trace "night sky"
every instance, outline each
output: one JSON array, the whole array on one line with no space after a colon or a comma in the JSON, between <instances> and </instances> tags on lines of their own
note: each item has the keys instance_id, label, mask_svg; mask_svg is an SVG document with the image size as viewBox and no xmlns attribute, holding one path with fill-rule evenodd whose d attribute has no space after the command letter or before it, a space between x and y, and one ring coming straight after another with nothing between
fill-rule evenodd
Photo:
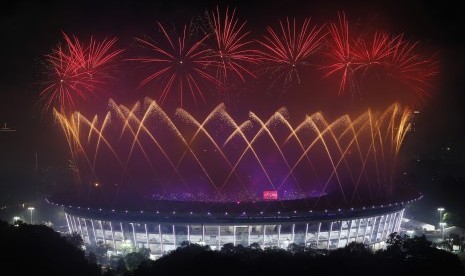
<instances>
[{"instance_id":1,"label":"night sky","mask_svg":"<svg viewBox=\"0 0 465 276\"><path fill-rule=\"evenodd\" d=\"M55 189L70 186L60 182L69 180L65 173L68 159L66 146L61 132L50 114L40 113L37 103L43 69L42 64L43 58L62 38L61 31L85 38L93 35L98 38L118 36L118 47L131 48L135 37L153 34L156 20L181 26L195 16L201 16L218 5L216 1L171 1L81 1L36 3L36 1L13 1L3 5L0 11L0 30L2 41L0 76L0 123L6 122L8 127L16 129L16 132L0 132L0 206L35 200ZM255 1L221 1L221 6L237 7L240 19L246 19L252 32L262 34L265 26L287 16L300 18L310 15L317 23L335 19L338 11L344 11L353 23L385 29L395 34L404 33L410 39L421 42L422 46L432 52L438 52L440 63L440 76L429 100L415 120L416 131L408 135L403 153L407 160L404 168L408 176L407 182L412 183L426 195L425 206L443 205L451 210L457 211L462 208L465 183L465 145L463 141L465 121L465 79L462 74L465 61L465 31L461 26L463 14L453 1L349 1L264 1ZM295 105L309 112L316 111L322 107L302 104L302 99L294 95L293 99L265 97L261 99L253 98L254 103L271 104L275 107ZM119 94L130 103L139 98L125 84ZM327 104L321 108L337 109L341 104ZM258 104L257 109L264 109ZM236 109L241 110L240 104Z\"/></svg>"}]
</instances>

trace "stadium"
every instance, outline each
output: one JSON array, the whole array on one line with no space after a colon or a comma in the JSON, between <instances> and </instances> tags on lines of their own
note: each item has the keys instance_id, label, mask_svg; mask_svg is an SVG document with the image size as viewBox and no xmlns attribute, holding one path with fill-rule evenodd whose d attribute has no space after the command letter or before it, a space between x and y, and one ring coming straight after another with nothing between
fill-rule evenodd
<instances>
[{"instance_id":1,"label":"stadium","mask_svg":"<svg viewBox=\"0 0 465 276\"><path fill-rule=\"evenodd\" d=\"M51 203L64 206L69 230L81 234L87 245L105 244L114 251L120 251L122 247L149 248L153 256L157 257L177 248L185 241L209 246L216 251L226 244L286 248L292 243L319 249L336 249L354 241L377 248L382 247L389 234L398 231L406 205L422 197L401 184L396 168L398 152L409 129L410 110L394 104L382 112L367 111L354 118L344 115L331 122L320 112L307 116L304 121L296 123L290 119L286 109L279 109L269 117L263 118L251 112L246 120L238 120L221 104L201 119L180 108L171 116L153 100L148 98L130 108L110 101L110 110L102 117L87 118L78 112L68 115L56 111L55 116L65 135L70 149L77 185L75 193L56 195L49 199Z\"/></svg>"},{"instance_id":2,"label":"stadium","mask_svg":"<svg viewBox=\"0 0 465 276\"><path fill-rule=\"evenodd\" d=\"M365 243L375 249L382 247L389 234L399 230L405 206L411 201L406 201L392 204L358 208L318 211L288 210L254 214L225 212L221 215L209 212L199 213L194 212L180 215L175 211L138 211L123 211L96 209L66 206L65 210L69 231L81 234L86 244L95 245L99 243L107 244L113 249L119 250L124 243L129 243L137 248L149 248L151 253L157 257L178 247L185 241L209 246L213 250L218 250L224 245L230 243L236 245L249 246L255 244L261 247L277 247L286 249L292 243L309 246L318 249L333 249L343 247L351 242ZM298 202L288 202L294 206ZM247 206L243 206L245 211Z\"/></svg>"}]
</instances>

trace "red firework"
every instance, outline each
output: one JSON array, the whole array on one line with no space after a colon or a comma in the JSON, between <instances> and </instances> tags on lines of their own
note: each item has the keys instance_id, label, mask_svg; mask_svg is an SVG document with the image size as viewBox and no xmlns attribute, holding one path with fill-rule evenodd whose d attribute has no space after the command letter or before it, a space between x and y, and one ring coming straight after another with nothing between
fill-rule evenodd
<instances>
[{"instance_id":1,"label":"red firework","mask_svg":"<svg viewBox=\"0 0 465 276\"><path fill-rule=\"evenodd\" d=\"M91 37L90 42L86 45L80 42L78 38L74 36L72 38L64 33L65 46L58 45L50 54L46 55L46 61L50 71L49 78L45 83L46 87L41 92L39 96L44 104L45 111L55 107L61 111L74 110L76 104L78 100L86 101L91 97L96 96L103 84L107 82L111 76L110 69L118 56L124 51L120 49L112 50L117 38L110 39L106 38L100 43Z\"/></svg>"},{"instance_id":2,"label":"red firework","mask_svg":"<svg viewBox=\"0 0 465 276\"><path fill-rule=\"evenodd\" d=\"M302 25L298 25L295 18L290 21L287 17L285 22L280 21L280 27L277 31L270 27L267 27L267 35L264 36L264 41L258 41L264 48L261 53L261 57L268 65L274 71L284 75L285 83L293 81L295 78L299 84L300 82L299 69L311 66L310 59L319 48L325 35L321 32L323 27L310 25L310 18L304 20Z\"/></svg>"},{"instance_id":3,"label":"red firework","mask_svg":"<svg viewBox=\"0 0 465 276\"><path fill-rule=\"evenodd\" d=\"M401 83L412 92L414 97L422 101L429 95L427 88L433 77L437 75L437 67L434 58L425 58L417 52L418 42L414 43L407 42L402 35L394 36L384 32L376 32L370 35L363 35L353 40L354 35L344 14L342 12L337 23L330 23L328 29L328 41L327 54L330 64L322 68L326 70L324 77L328 77L335 74L340 73L339 95L345 94L349 81L354 86L363 86L363 80L367 72L376 68L381 68L381 71L376 71L379 78Z\"/></svg>"},{"instance_id":4,"label":"red firework","mask_svg":"<svg viewBox=\"0 0 465 276\"><path fill-rule=\"evenodd\" d=\"M340 72L341 76L339 88L339 95L344 94L347 84L355 70L361 64L357 64L353 52L353 42L350 37L349 24L344 13L338 15L339 19L338 23L331 22L328 27L329 40L328 41L328 57L331 63L327 66L323 67L326 71L324 77L328 77L332 75Z\"/></svg>"},{"instance_id":5,"label":"red firework","mask_svg":"<svg viewBox=\"0 0 465 276\"><path fill-rule=\"evenodd\" d=\"M215 45L211 52L214 59L214 64L217 69L217 76L222 82L226 82L230 74L240 78L244 82L247 75L255 78L254 73L250 70L250 66L259 62L257 51L249 48L252 44L252 41L248 39L250 32L244 30L245 21L241 23L235 14L236 10L234 9L231 14L227 7L223 18L220 12L218 6L216 12L210 12L213 20L213 37L215 41Z\"/></svg>"},{"instance_id":6,"label":"red firework","mask_svg":"<svg viewBox=\"0 0 465 276\"><path fill-rule=\"evenodd\" d=\"M188 34L188 29L186 25L181 36L171 37L161 23L157 22L160 31L167 46L165 47L157 43L151 42L145 39L137 38L137 41L150 50L150 56L143 57L132 59L150 65L151 72L141 83L142 86L155 81L160 88L159 100L162 105L171 93L178 92L180 96L180 105L183 106L184 93L189 92L196 103L198 96L205 103L204 91L201 88L201 82L206 82L218 85L218 81L208 70L209 65L212 64L212 59L208 49L203 46L204 41L208 38L208 35L202 36L199 40L192 42Z\"/></svg>"},{"instance_id":7,"label":"red firework","mask_svg":"<svg viewBox=\"0 0 465 276\"><path fill-rule=\"evenodd\" d=\"M356 41L353 49L351 49L353 58L356 64L358 64L363 67L369 67L373 65L381 65L385 64L393 52L393 47L396 42L396 38L392 39L392 38L388 33L382 32L376 32L370 37L361 37Z\"/></svg>"},{"instance_id":8,"label":"red firework","mask_svg":"<svg viewBox=\"0 0 465 276\"><path fill-rule=\"evenodd\" d=\"M426 88L428 88L432 79L438 74L437 61L433 58L425 58L416 52L419 42L411 43L405 40L404 41L402 34L394 39L394 41L390 55L387 58L388 69L390 74L399 81L406 85L414 94L419 101L423 102L425 98L430 96L430 95Z\"/></svg>"}]
</instances>

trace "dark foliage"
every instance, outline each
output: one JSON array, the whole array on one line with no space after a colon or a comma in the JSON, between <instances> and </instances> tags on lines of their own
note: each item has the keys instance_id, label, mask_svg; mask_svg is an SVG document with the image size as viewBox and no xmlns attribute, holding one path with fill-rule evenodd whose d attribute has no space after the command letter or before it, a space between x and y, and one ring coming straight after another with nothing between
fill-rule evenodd
<instances>
[{"instance_id":1,"label":"dark foliage","mask_svg":"<svg viewBox=\"0 0 465 276\"><path fill-rule=\"evenodd\" d=\"M62 236L67 240L67 241L76 247L80 248L81 247L84 245L84 242L80 234L76 232L72 232L71 234L68 233Z\"/></svg>"},{"instance_id":2,"label":"dark foliage","mask_svg":"<svg viewBox=\"0 0 465 276\"><path fill-rule=\"evenodd\" d=\"M98 266L90 262L86 259L83 251L75 245L76 240L70 242L69 237L63 237L52 229L43 225L32 225L26 224L10 225L0 221L0 235L3 241L2 246L2 256L0 260L2 275L100 275L100 270Z\"/></svg>"},{"instance_id":3,"label":"dark foliage","mask_svg":"<svg viewBox=\"0 0 465 276\"><path fill-rule=\"evenodd\" d=\"M436 249L423 237L408 238L395 233L390 236L387 249L374 252L362 244L352 243L343 248L331 251L319 250L308 247L291 244L288 250L273 248L262 249L254 244L248 247L226 244L221 251L212 251L207 247L194 244L185 244L176 250L156 261L144 261L132 274L136 276L155 275L292 275L351 275L355 274L366 275L370 274L379 275L430 275L429 273L440 272L441 275L465 275L464 270L457 256L446 251Z\"/></svg>"},{"instance_id":4,"label":"dark foliage","mask_svg":"<svg viewBox=\"0 0 465 276\"><path fill-rule=\"evenodd\" d=\"M186 243L169 254L156 261L147 260L144 252L132 253L123 258L114 259L116 269L109 267L103 271L103 275L132 275L136 276L153 275L291 275L347 275L358 274L365 275L373 273L377 275L431 275L431 273L441 275L465 275L463 266L457 256L446 251L434 248L424 236L411 238L393 233L387 241L387 249L374 252L363 244L352 243L343 248L331 251L319 250L301 245L291 244L287 250L276 248L261 249L256 243L249 246L227 244L219 251L212 251L208 246ZM101 275L101 271L95 263L86 259L83 251L75 246L80 244L78 239L72 235L63 237L47 226L22 224L15 226L0 221L0 232L6 244L1 262L4 274L8 272L11 275Z\"/></svg>"}]
</instances>

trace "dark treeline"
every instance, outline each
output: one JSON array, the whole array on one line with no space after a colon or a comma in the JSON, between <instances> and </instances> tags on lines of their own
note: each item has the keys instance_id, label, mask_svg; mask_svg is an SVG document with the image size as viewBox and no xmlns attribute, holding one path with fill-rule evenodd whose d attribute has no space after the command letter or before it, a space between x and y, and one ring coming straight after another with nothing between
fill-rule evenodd
<instances>
[{"instance_id":1,"label":"dark treeline","mask_svg":"<svg viewBox=\"0 0 465 276\"><path fill-rule=\"evenodd\" d=\"M257 244L249 247L225 245L221 251L213 251L208 248L193 244L187 244L156 261L144 261L132 274L137 276L163 274L161 275L326 275L400 275L428 275L432 272L437 272L441 275L465 275L463 266L457 256L446 251L434 248L424 237L407 238L394 234L389 237L389 244L386 250L372 251L362 244L358 243L352 243L343 248L330 251L313 249L303 246L291 245L288 250L273 248L261 249Z\"/></svg>"},{"instance_id":2,"label":"dark treeline","mask_svg":"<svg viewBox=\"0 0 465 276\"><path fill-rule=\"evenodd\" d=\"M80 247L82 240L74 235L62 236L51 228L44 225L35 225L25 224L20 221L13 225L0 220L0 236L2 240L1 245L2 253L0 259L1 275L100 275L101 273L98 265L89 261L84 252Z\"/></svg>"},{"instance_id":3,"label":"dark treeline","mask_svg":"<svg viewBox=\"0 0 465 276\"><path fill-rule=\"evenodd\" d=\"M275 248L261 249L257 243L247 247L227 244L219 251L212 250L207 246L187 243L156 261L148 260L149 252L132 252L109 265L104 269L100 269L94 253L87 254L81 249L82 239L77 235L62 236L49 227L42 225L31 225L20 223L13 225L0 221L0 234L3 239L1 262L2 274L17 275L148 275L270 275L347 275L431 275L436 272L440 275L465 275L464 269L457 255L435 248L424 236L409 238L395 233L390 235L386 249L374 251L359 243L352 243L343 248L329 251L291 244L287 250Z\"/></svg>"}]
</instances>

